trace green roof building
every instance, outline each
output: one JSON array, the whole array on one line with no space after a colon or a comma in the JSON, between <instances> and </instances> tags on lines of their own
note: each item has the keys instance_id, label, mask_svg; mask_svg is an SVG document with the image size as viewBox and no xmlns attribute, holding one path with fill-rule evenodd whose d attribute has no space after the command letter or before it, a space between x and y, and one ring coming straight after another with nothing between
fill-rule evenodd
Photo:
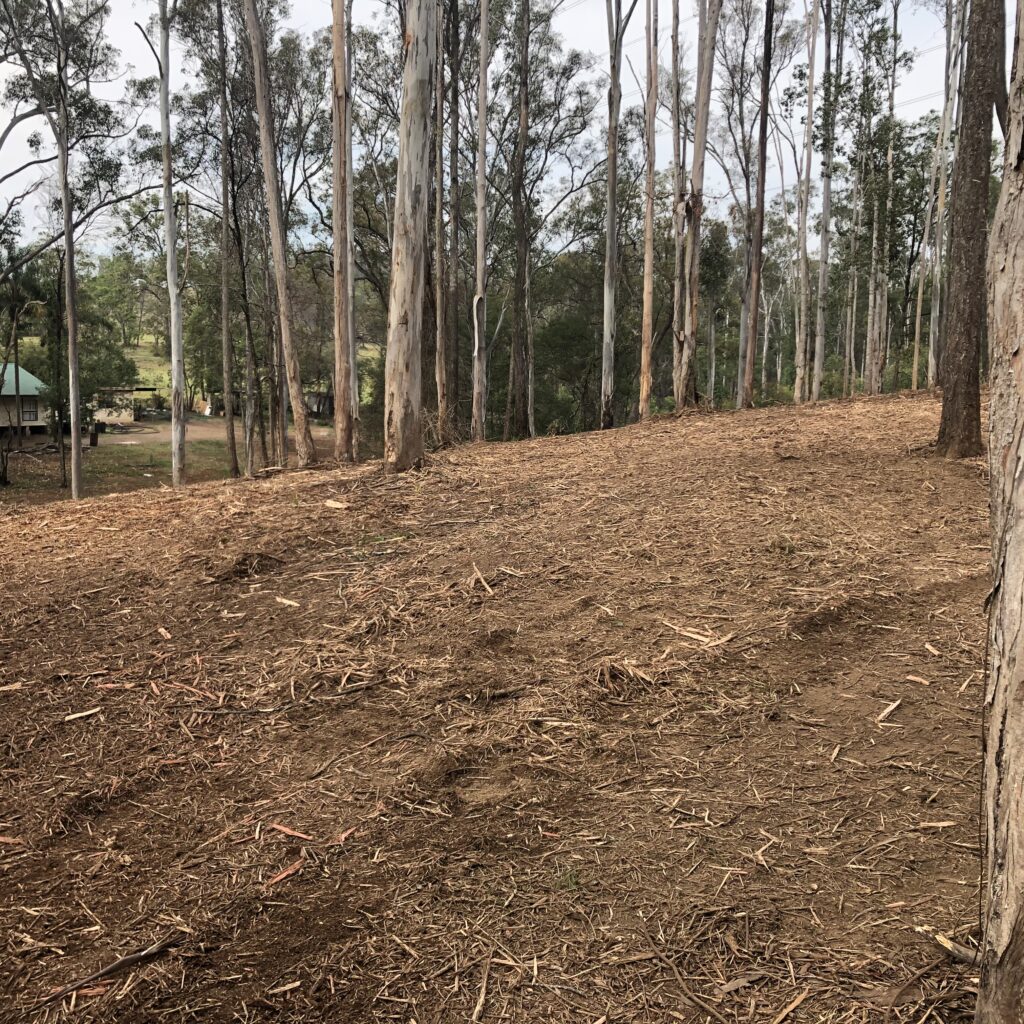
<instances>
[{"instance_id":1,"label":"green roof building","mask_svg":"<svg viewBox=\"0 0 1024 1024\"><path fill-rule=\"evenodd\" d=\"M24 429L30 432L44 432L46 428L47 410L43 397L46 386L39 378L19 366L17 372L17 396L16 394L15 367L14 363L7 363L3 370L3 379L0 388L0 433L16 428L19 422L17 398L20 394L20 421Z\"/></svg>"}]
</instances>

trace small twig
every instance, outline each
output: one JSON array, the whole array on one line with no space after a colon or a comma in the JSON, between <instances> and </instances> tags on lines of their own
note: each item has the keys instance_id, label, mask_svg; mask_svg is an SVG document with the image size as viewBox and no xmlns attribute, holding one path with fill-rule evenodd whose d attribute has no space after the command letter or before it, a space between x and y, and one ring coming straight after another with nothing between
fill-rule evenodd
<instances>
[{"instance_id":1,"label":"small twig","mask_svg":"<svg viewBox=\"0 0 1024 1024\"><path fill-rule=\"evenodd\" d=\"M796 1009L803 1003L810 993L809 989L805 988L798 996L778 1013L772 1020L771 1024L780 1024Z\"/></svg>"},{"instance_id":2,"label":"small twig","mask_svg":"<svg viewBox=\"0 0 1024 1024\"><path fill-rule=\"evenodd\" d=\"M473 563L475 578L478 579L488 593L488 594L493 595L494 591L484 578L476 564L477 563Z\"/></svg>"},{"instance_id":3,"label":"small twig","mask_svg":"<svg viewBox=\"0 0 1024 1024\"><path fill-rule=\"evenodd\" d=\"M681 989L686 999L722 1024L729 1024L728 1020L718 1011L694 993L682 977L673 961L663 954L655 942L648 929L645 921L641 919L646 938L656 957L671 970L677 983Z\"/></svg>"},{"instance_id":4,"label":"small twig","mask_svg":"<svg viewBox=\"0 0 1024 1024\"><path fill-rule=\"evenodd\" d=\"M474 1024L480 1021L483 1011L486 999L490 966L492 962L494 950L495 946L492 946L484 965L479 995L471 1019Z\"/></svg>"},{"instance_id":5,"label":"small twig","mask_svg":"<svg viewBox=\"0 0 1024 1024\"><path fill-rule=\"evenodd\" d=\"M178 940L178 935L171 935L138 952L124 956L82 979L64 987L39 1000L36 1005L42 1005L62 998L93 982L122 972L134 966L154 958L171 948Z\"/></svg>"},{"instance_id":6,"label":"small twig","mask_svg":"<svg viewBox=\"0 0 1024 1024\"><path fill-rule=\"evenodd\" d=\"M906 991L914 984L920 980L932 970L943 962L943 958L938 958L933 960L925 966L910 976L895 992L890 999L889 1003L890 1007L895 1007Z\"/></svg>"}]
</instances>

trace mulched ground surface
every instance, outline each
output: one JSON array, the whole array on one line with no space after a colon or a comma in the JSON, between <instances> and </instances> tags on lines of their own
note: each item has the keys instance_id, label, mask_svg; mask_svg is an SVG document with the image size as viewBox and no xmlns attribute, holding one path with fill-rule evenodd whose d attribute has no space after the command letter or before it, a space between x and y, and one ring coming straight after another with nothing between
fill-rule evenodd
<instances>
[{"instance_id":1,"label":"mulched ground surface","mask_svg":"<svg viewBox=\"0 0 1024 1024\"><path fill-rule=\"evenodd\" d=\"M917 925L972 943L978 914L978 777L988 555L984 467L929 458L939 406L923 397L662 420L605 434L470 447L432 457L426 471L388 480L373 466L242 483L0 511L3 600L0 604L0 1021L361 1022L947 1022L969 1020L977 972L951 963ZM59 990L154 944L157 951L61 996Z\"/></svg>"}]
</instances>

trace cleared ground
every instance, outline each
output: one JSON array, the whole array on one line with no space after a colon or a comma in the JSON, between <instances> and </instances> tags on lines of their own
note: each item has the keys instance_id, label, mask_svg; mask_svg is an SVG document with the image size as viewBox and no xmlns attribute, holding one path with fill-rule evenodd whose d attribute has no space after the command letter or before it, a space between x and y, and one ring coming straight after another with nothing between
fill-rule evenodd
<instances>
[{"instance_id":1,"label":"cleared ground","mask_svg":"<svg viewBox=\"0 0 1024 1024\"><path fill-rule=\"evenodd\" d=\"M102 1021L688 1022L967 1021L975 973L947 961L913 926L930 926L970 945L978 912L978 765L988 553L984 469L928 458L939 407L924 397L665 420L604 434L462 449L433 458L425 472L387 480L373 467L275 478L0 512L4 584L0 618L0 711L4 740L0 797L0 1019ZM46 997L129 954L167 942L158 954L44 1004Z\"/></svg>"}]
</instances>

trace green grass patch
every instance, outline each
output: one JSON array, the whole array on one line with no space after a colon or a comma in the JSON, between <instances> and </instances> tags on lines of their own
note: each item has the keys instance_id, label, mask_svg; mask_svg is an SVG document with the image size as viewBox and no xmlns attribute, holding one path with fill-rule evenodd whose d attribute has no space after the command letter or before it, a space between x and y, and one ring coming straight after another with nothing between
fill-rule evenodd
<instances>
[{"instance_id":1,"label":"green grass patch","mask_svg":"<svg viewBox=\"0 0 1024 1024\"><path fill-rule=\"evenodd\" d=\"M95 496L171 485L171 458L169 446L109 444L83 450L83 488L86 496ZM0 489L0 502L13 501L32 503L43 503L68 497L70 492L61 487L60 455L47 452L28 455L13 454L10 463L10 486ZM196 482L225 479L229 476L226 442L220 440L195 440L186 444L186 469L188 482Z\"/></svg>"}]
</instances>

